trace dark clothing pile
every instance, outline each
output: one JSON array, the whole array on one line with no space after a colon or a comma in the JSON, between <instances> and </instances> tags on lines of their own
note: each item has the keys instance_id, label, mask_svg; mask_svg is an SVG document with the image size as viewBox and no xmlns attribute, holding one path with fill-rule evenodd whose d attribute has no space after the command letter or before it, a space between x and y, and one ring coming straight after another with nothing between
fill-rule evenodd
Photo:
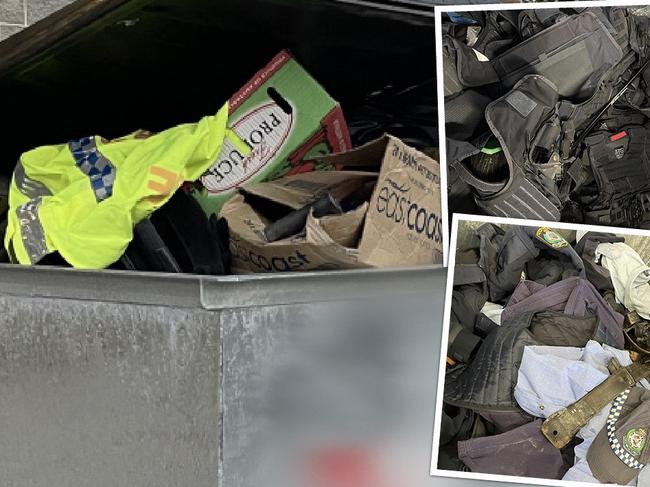
<instances>
[{"instance_id":1,"label":"dark clothing pile","mask_svg":"<svg viewBox=\"0 0 650 487\"><path fill-rule=\"evenodd\" d=\"M628 325L631 314L636 317L636 327L648 331L650 326L638 313L645 311L626 308L618 284L626 279L621 274L627 266L611 261L612 253L607 246L616 246L617 255L637 254L617 235L589 232L576 242L565 239L560 233L545 227L512 226L506 229L487 223L473 231L469 244L456 250L441 434L438 468L544 478L598 481L586 466L581 448L586 451L594 436L583 431L567 446L558 450L541 432L542 421L559 408L558 400L565 408L607 377L608 371L599 364L611 356L625 365L633 363L627 350L634 339ZM567 383L582 380L580 375L572 375L572 366L595 382L567 389L573 391L560 398L545 398L544 390L536 396L536 384L544 379L545 371L536 366L531 380L528 369L533 365L532 354L548 358L550 364L570 364L558 373L567 375ZM557 388L546 386L549 395L564 394L559 378ZM554 372L549 371L547 377L550 381Z\"/></svg>"},{"instance_id":2,"label":"dark clothing pile","mask_svg":"<svg viewBox=\"0 0 650 487\"><path fill-rule=\"evenodd\" d=\"M648 143L650 132L650 22L646 9L618 7L589 7L460 12L451 12L443 17L442 26L446 139L450 212L477 213L506 217L625 226L632 228L650 228L650 153Z\"/></svg>"}]
</instances>

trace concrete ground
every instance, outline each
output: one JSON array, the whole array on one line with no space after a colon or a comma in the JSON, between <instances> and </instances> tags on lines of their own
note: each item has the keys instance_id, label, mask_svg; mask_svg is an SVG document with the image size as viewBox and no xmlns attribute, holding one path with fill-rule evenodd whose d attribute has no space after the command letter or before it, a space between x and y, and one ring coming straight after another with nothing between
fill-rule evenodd
<instances>
[{"instance_id":1,"label":"concrete ground","mask_svg":"<svg viewBox=\"0 0 650 487\"><path fill-rule=\"evenodd\" d=\"M0 0L0 41L5 39L26 27L38 21L72 2L72 0Z\"/></svg>"}]
</instances>

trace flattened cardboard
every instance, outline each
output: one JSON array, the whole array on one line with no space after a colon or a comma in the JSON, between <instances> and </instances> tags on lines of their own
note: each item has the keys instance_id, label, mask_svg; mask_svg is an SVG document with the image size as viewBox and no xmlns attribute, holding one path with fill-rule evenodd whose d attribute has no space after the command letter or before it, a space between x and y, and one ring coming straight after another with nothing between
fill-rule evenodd
<instances>
[{"instance_id":1,"label":"flattened cardboard","mask_svg":"<svg viewBox=\"0 0 650 487\"><path fill-rule=\"evenodd\" d=\"M410 147L397 138L387 135L350 151L319 158L342 168L380 168L378 183L371 199L365 226L359 249L361 261L377 267L442 263L442 225L440 178L440 164L428 155Z\"/></svg>"},{"instance_id":2,"label":"flattened cardboard","mask_svg":"<svg viewBox=\"0 0 650 487\"><path fill-rule=\"evenodd\" d=\"M308 217L304 236L296 236L274 242L266 242L263 230L269 222L244 201L244 195L238 194L231 198L221 210L220 216L227 219L230 231L230 246L233 257L232 269L234 273L254 273L339 269L367 267L358 263L357 250L345 247L341 243L357 242L365 216L367 205L363 205L355 210L341 215L334 215L321 218ZM347 195L340 189L347 185L349 194L352 188L348 183L353 179L361 184L377 177L374 173L325 171L299 174L269 182L251 184L245 188L248 193L261 196L294 209L300 208L330 190L342 197Z\"/></svg>"},{"instance_id":3,"label":"flattened cardboard","mask_svg":"<svg viewBox=\"0 0 650 487\"><path fill-rule=\"evenodd\" d=\"M359 259L368 264L378 267L406 265L422 265L442 262L442 225L440 183L440 168L437 162L393 137L386 137L384 154L377 185L370 202L363 233L359 247Z\"/></svg>"},{"instance_id":4,"label":"flattened cardboard","mask_svg":"<svg viewBox=\"0 0 650 487\"><path fill-rule=\"evenodd\" d=\"M333 164L355 168L380 169L379 173L364 171L326 171L299 174L269 182L249 184L243 189L247 192L297 209L313 201L326 192L331 192L340 200L368 181L377 180L376 186L368 203L342 215L331 215L319 219L309 215L304 236L297 236L270 243L266 241L262 230L269 222L245 202L242 195L236 195L224 206L219 216L227 218L230 228L234 273L301 271L324 269L341 269L435 264L442 262L442 225L440 215L440 184L438 163L424 154L409 147L396 138L386 136L359 148L340 154L318 158Z\"/></svg>"}]
</instances>

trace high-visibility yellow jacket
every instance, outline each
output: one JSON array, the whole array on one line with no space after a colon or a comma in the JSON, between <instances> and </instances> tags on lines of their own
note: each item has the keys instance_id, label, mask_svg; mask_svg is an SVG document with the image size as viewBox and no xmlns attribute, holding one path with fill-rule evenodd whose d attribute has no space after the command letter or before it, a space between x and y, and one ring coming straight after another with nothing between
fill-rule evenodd
<instances>
[{"instance_id":1,"label":"high-visibility yellow jacket","mask_svg":"<svg viewBox=\"0 0 650 487\"><path fill-rule=\"evenodd\" d=\"M244 142L226 127L228 108L227 104L214 116L208 116L193 124L181 125L148 137L138 132L117 140L108 141L96 136L84 138L61 145L39 147L22 155L14 173L9 193L9 212L5 246L14 261L23 264L35 264L47 254L58 251L67 262L78 268L104 268L115 262L122 255L132 238L135 225L165 203L184 181L193 181L199 178L215 160L226 137L243 150L248 150Z\"/></svg>"}]
</instances>

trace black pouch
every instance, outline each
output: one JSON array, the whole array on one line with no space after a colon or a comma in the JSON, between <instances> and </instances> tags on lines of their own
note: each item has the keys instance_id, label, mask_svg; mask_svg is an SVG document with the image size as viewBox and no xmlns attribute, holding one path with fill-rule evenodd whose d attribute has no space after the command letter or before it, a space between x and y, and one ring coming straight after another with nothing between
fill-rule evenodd
<instances>
[{"instance_id":1,"label":"black pouch","mask_svg":"<svg viewBox=\"0 0 650 487\"><path fill-rule=\"evenodd\" d=\"M596 132L585 139L586 148L582 156L588 159L598 190L598 197L591 205L591 209L596 209L610 207L614 198L620 198L644 191L650 190L650 161L648 153L648 138L649 132L647 126L627 126L615 132L607 131Z\"/></svg>"},{"instance_id":2,"label":"black pouch","mask_svg":"<svg viewBox=\"0 0 650 487\"><path fill-rule=\"evenodd\" d=\"M592 173L594 181L590 186L583 186L577 194L572 197L586 202L585 219L587 223L618 225L635 228L650 228L650 185L649 126L634 125L620 128L616 131L597 131L585 139L585 149L583 153L583 165L588 165Z\"/></svg>"},{"instance_id":3,"label":"black pouch","mask_svg":"<svg viewBox=\"0 0 650 487\"><path fill-rule=\"evenodd\" d=\"M642 192L631 195L616 197L612 200L610 207L601 209L587 209L584 213L584 220L586 223L642 229L650 229L650 192Z\"/></svg>"},{"instance_id":4,"label":"black pouch","mask_svg":"<svg viewBox=\"0 0 650 487\"><path fill-rule=\"evenodd\" d=\"M512 89L525 75L536 74L544 76L557 86L559 95L566 98L584 99L590 97L596 89L603 75L621 60L624 52L602 21L593 13L587 11L580 14L566 17L557 23L522 42L496 57L489 62L478 62L474 53L466 49L459 49L457 63L461 82L468 87L481 86L498 80L504 90Z\"/></svg>"},{"instance_id":5,"label":"black pouch","mask_svg":"<svg viewBox=\"0 0 650 487\"><path fill-rule=\"evenodd\" d=\"M494 57L507 49L513 44L519 40L518 23L518 15L516 11L502 10L504 11L486 11L481 23L482 27L478 35L475 44L471 46L489 58Z\"/></svg>"},{"instance_id":6,"label":"black pouch","mask_svg":"<svg viewBox=\"0 0 650 487\"><path fill-rule=\"evenodd\" d=\"M523 39L529 38L541 32L566 15L559 9L550 8L548 9L534 9L524 10L519 13L518 22L519 31Z\"/></svg>"}]
</instances>

